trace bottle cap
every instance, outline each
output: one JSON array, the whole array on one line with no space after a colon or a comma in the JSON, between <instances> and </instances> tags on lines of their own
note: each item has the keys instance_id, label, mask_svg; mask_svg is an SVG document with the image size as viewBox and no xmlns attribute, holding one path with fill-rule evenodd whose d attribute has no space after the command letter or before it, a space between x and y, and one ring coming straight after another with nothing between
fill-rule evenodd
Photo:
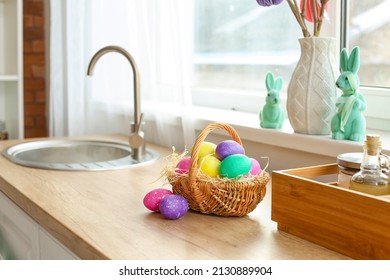
<instances>
[{"instance_id":1,"label":"bottle cap","mask_svg":"<svg viewBox=\"0 0 390 280\"><path fill-rule=\"evenodd\" d=\"M379 135L371 134L367 134L366 137L365 145L367 150L368 155L374 155L378 154L381 150L381 139Z\"/></svg>"},{"instance_id":2,"label":"bottle cap","mask_svg":"<svg viewBox=\"0 0 390 280\"><path fill-rule=\"evenodd\" d=\"M363 157L363 153L344 153L337 156L337 164L345 168L349 168L359 170Z\"/></svg>"}]
</instances>

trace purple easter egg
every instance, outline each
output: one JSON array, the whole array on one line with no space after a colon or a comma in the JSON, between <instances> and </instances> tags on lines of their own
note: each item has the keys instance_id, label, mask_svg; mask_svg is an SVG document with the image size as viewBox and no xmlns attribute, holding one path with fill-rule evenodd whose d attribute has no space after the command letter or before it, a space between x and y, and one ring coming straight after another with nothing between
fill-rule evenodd
<instances>
[{"instance_id":1,"label":"purple easter egg","mask_svg":"<svg viewBox=\"0 0 390 280\"><path fill-rule=\"evenodd\" d=\"M168 195L172 195L172 192L169 190L162 188L157 188L147 193L144 198L143 201L144 206L148 209L155 212L159 212L159 205L161 201L164 197Z\"/></svg>"},{"instance_id":2,"label":"purple easter egg","mask_svg":"<svg viewBox=\"0 0 390 280\"><path fill-rule=\"evenodd\" d=\"M219 143L216 148L216 154L219 160L223 161L222 160L227 157L234 154L245 154L245 151L243 147L237 142L233 140L226 140Z\"/></svg>"},{"instance_id":3,"label":"purple easter egg","mask_svg":"<svg viewBox=\"0 0 390 280\"><path fill-rule=\"evenodd\" d=\"M249 172L250 175L256 176L260 174L262 170L260 163L255 159L253 158L251 158L252 164L251 168Z\"/></svg>"},{"instance_id":4,"label":"purple easter egg","mask_svg":"<svg viewBox=\"0 0 390 280\"><path fill-rule=\"evenodd\" d=\"M185 215L189 209L189 206L187 201L184 197L180 195L173 194L168 196L167 196L162 199L159 206L160 213L166 218L171 220L178 219Z\"/></svg>"},{"instance_id":5,"label":"purple easter egg","mask_svg":"<svg viewBox=\"0 0 390 280\"><path fill-rule=\"evenodd\" d=\"M178 174L184 174L189 172L191 157L186 157L182 159L181 159L176 166L176 168L175 172Z\"/></svg>"}]
</instances>

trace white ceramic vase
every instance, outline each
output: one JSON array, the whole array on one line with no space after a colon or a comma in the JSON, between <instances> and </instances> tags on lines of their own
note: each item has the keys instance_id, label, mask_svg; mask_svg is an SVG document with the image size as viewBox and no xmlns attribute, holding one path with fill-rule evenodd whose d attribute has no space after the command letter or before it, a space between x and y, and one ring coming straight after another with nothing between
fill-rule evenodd
<instances>
[{"instance_id":1,"label":"white ceramic vase","mask_svg":"<svg viewBox=\"0 0 390 280\"><path fill-rule=\"evenodd\" d=\"M299 39L301 50L301 56L292 75L287 91L287 111L289 120L294 131L298 133L317 135L326 135L331 133L331 120L336 110L335 106L337 90L335 83L338 77L338 73L336 59L336 42L335 38L318 37L307 37Z\"/></svg>"}]
</instances>

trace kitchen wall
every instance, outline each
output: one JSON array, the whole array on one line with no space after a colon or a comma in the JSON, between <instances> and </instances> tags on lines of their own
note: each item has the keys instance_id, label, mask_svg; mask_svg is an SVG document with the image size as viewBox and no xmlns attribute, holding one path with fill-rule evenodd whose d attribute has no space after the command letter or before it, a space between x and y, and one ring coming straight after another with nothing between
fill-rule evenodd
<instances>
[{"instance_id":1,"label":"kitchen wall","mask_svg":"<svg viewBox=\"0 0 390 280\"><path fill-rule=\"evenodd\" d=\"M45 76L45 59L46 55L45 46L45 21L44 0L23 0L23 13L24 67L24 128L25 138L40 137L45 137L48 135L46 110L47 100Z\"/></svg>"}]
</instances>

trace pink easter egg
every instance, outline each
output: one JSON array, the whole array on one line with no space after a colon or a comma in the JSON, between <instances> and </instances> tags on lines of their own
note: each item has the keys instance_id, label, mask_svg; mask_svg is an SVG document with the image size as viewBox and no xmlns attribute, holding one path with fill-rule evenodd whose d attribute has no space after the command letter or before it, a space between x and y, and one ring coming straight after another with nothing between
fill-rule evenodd
<instances>
[{"instance_id":1,"label":"pink easter egg","mask_svg":"<svg viewBox=\"0 0 390 280\"><path fill-rule=\"evenodd\" d=\"M255 159L253 158L251 158L252 164L252 166L249 172L250 175L256 176L260 174L262 170L260 163Z\"/></svg>"},{"instance_id":2,"label":"pink easter egg","mask_svg":"<svg viewBox=\"0 0 390 280\"><path fill-rule=\"evenodd\" d=\"M180 160L176 166L176 168L175 172L178 174L184 174L189 172L190 166L191 157L188 156Z\"/></svg>"},{"instance_id":3,"label":"pink easter egg","mask_svg":"<svg viewBox=\"0 0 390 280\"><path fill-rule=\"evenodd\" d=\"M144 198L143 201L144 206L148 209L155 212L159 212L159 205L162 199L167 196L170 195L172 195L172 192L170 190L162 188L157 188L147 193Z\"/></svg>"}]
</instances>

